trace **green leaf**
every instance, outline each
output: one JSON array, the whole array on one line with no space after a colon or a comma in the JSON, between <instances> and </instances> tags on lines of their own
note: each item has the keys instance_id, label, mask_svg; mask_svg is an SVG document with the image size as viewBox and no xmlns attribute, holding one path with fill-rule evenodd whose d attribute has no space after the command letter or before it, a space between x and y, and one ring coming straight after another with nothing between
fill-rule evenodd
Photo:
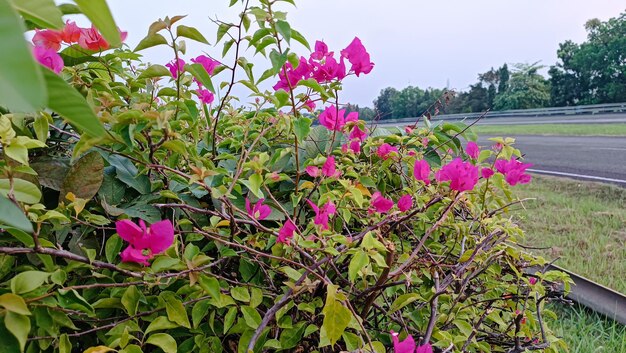
<instances>
[{"instance_id":1,"label":"green leaf","mask_svg":"<svg viewBox=\"0 0 626 353\"><path fill-rule=\"evenodd\" d=\"M296 135L299 142L304 142L307 137L311 129L312 120L309 118L305 117L301 117L299 118L294 120L294 131Z\"/></svg>"},{"instance_id":2,"label":"green leaf","mask_svg":"<svg viewBox=\"0 0 626 353\"><path fill-rule=\"evenodd\" d=\"M249 302L250 300L250 295L248 289L245 287L233 287L230 292L233 299L243 302Z\"/></svg>"},{"instance_id":3,"label":"green leaf","mask_svg":"<svg viewBox=\"0 0 626 353\"><path fill-rule=\"evenodd\" d=\"M253 194L259 198L263 198L263 194L260 189L261 186L263 182L263 178L260 174L256 173L253 173L249 178L247 182L245 183Z\"/></svg>"},{"instance_id":4,"label":"green leaf","mask_svg":"<svg viewBox=\"0 0 626 353\"><path fill-rule=\"evenodd\" d=\"M12 144L4 148L4 151L8 157L24 165L28 165L28 150L25 146L18 144Z\"/></svg>"},{"instance_id":5,"label":"green leaf","mask_svg":"<svg viewBox=\"0 0 626 353\"><path fill-rule=\"evenodd\" d=\"M190 329L191 327L185 308L180 300L176 298L175 294L171 292L162 292L161 297L165 302L167 316L169 320L178 324L186 328Z\"/></svg>"},{"instance_id":6,"label":"green leaf","mask_svg":"<svg viewBox=\"0 0 626 353\"><path fill-rule=\"evenodd\" d=\"M13 312L17 314L24 315L32 315L28 308L23 298L20 296L10 293L6 293L0 296L0 306L4 307L8 311Z\"/></svg>"},{"instance_id":7,"label":"green leaf","mask_svg":"<svg viewBox=\"0 0 626 353\"><path fill-rule=\"evenodd\" d=\"M421 299L420 295L416 293L408 293L400 296L393 302L389 310L390 314L401 309L406 306L415 301Z\"/></svg>"},{"instance_id":8,"label":"green leaf","mask_svg":"<svg viewBox=\"0 0 626 353\"><path fill-rule=\"evenodd\" d=\"M14 204L10 200L3 196L0 196L0 224L2 224L13 227L19 229L28 233L32 233L33 229L32 224L22 211L21 209Z\"/></svg>"},{"instance_id":9,"label":"green leaf","mask_svg":"<svg viewBox=\"0 0 626 353\"><path fill-rule=\"evenodd\" d=\"M231 307L227 313L224 318L224 325L223 332L225 335L232 326L235 321L237 314L237 308L235 307Z\"/></svg>"},{"instance_id":10,"label":"green leaf","mask_svg":"<svg viewBox=\"0 0 626 353\"><path fill-rule=\"evenodd\" d=\"M159 316L150 323L144 334L147 335L151 332L154 331L173 329L179 327L179 325L170 321L165 317L163 316Z\"/></svg>"},{"instance_id":11,"label":"green leaf","mask_svg":"<svg viewBox=\"0 0 626 353\"><path fill-rule=\"evenodd\" d=\"M62 334L60 338L59 339L59 353L71 353L72 349L72 345L67 334Z\"/></svg>"},{"instance_id":12,"label":"green leaf","mask_svg":"<svg viewBox=\"0 0 626 353\"><path fill-rule=\"evenodd\" d=\"M86 15L93 24L100 31L102 35L111 46L116 47L120 46L122 42L121 41L120 33L109 8L105 0L74 0L80 9L82 13Z\"/></svg>"},{"instance_id":13,"label":"green leaf","mask_svg":"<svg viewBox=\"0 0 626 353\"><path fill-rule=\"evenodd\" d=\"M349 309L344 306L340 301L336 300L336 294L337 286L333 285L327 285L327 293L326 302L322 312L324 315L324 319L320 331L320 348L329 345L334 345L343 333L352 319L352 315Z\"/></svg>"},{"instance_id":14,"label":"green leaf","mask_svg":"<svg viewBox=\"0 0 626 353\"><path fill-rule=\"evenodd\" d=\"M20 346L20 351L23 352L27 341L28 335L30 331L31 325L30 320L27 316L18 314L13 312L8 311L5 316L5 325L8 330L13 334L18 341Z\"/></svg>"},{"instance_id":15,"label":"green leaf","mask_svg":"<svg viewBox=\"0 0 626 353\"><path fill-rule=\"evenodd\" d=\"M11 290L14 294L18 294L27 293L36 289L43 285L43 283L50 277L50 273L39 271L25 271L18 274L12 278L10 284Z\"/></svg>"},{"instance_id":16,"label":"green leaf","mask_svg":"<svg viewBox=\"0 0 626 353\"><path fill-rule=\"evenodd\" d=\"M201 274L198 279L198 283L205 292L212 296L215 300L219 300L221 296L220 286L219 282L216 278L207 276L203 274Z\"/></svg>"},{"instance_id":17,"label":"green leaf","mask_svg":"<svg viewBox=\"0 0 626 353\"><path fill-rule=\"evenodd\" d=\"M286 91L281 89L275 92L275 95L278 101L277 109L278 108L282 107L288 104L290 96Z\"/></svg>"},{"instance_id":18,"label":"green leaf","mask_svg":"<svg viewBox=\"0 0 626 353\"><path fill-rule=\"evenodd\" d=\"M181 36L184 37L203 43L208 44L206 45L210 44L202 34L195 28L182 25L177 26L177 36Z\"/></svg>"},{"instance_id":19,"label":"green leaf","mask_svg":"<svg viewBox=\"0 0 626 353\"><path fill-rule=\"evenodd\" d=\"M257 310L249 306L241 306L241 311L243 315L244 320L249 327L253 329L256 329L261 323L262 319L260 315Z\"/></svg>"},{"instance_id":20,"label":"green leaf","mask_svg":"<svg viewBox=\"0 0 626 353\"><path fill-rule=\"evenodd\" d=\"M204 87L208 88L211 92L215 93L215 89L212 83L210 76L204 67L200 64L185 64L185 70L193 75Z\"/></svg>"},{"instance_id":21,"label":"green leaf","mask_svg":"<svg viewBox=\"0 0 626 353\"><path fill-rule=\"evenodd\" d=\"M30 182L20 179L14 178L12 187L13 195L17 201L18 201L30 204L34 204L39 202L42 196L41 191L36 185ZM9 179L0 179L0 195L6 197L11 189L11 184Z\"/></svg>"},{"instance_id":22,"label":"green leaf","mask_svg":"<svg viewBox=\"0 0 626 353\"><path fill-rule=\"evenodd\" d=\"M168 76L172 77L170 72L165 66L156 64L157 65L152 65L150 66L140 74L137 78L138 80L143 79L158 77Z\"/></svg>"},{"instance_id":23,"label":"green leaf","mask_svg":"<svg viewBox=\"0 0 626 353\"><path fill-rule=\"evenodd\" d=\"M48 69L42 69L44 76L48 92L48 107L63 117L80 130L94 137L100 137L105 135L106 131L89 105L80 93L61 78Z\"/></svg>"},{"instance_id":24,"label":"green leaf","mask_svg":"<svg viewBox=\"0 0 626 353\"><path fill-rule=\"evenodd\" d=\"M304 36L300 33L293 29L291 29L291 34L292 38L300 43L308 49L311 50L310 45Z\"/></svg>"},{"instance_id":25,"label":"green leaf","mask_svg":"<svg viewBox=\"0 0 626 353\"><path fill-rule=\"evenodd\" d=\"M104 176L104 160L98 152L92 151L79 159L71 166L64 180L59 197L64 199L68 192L72 192L76 197L88 200L92 199L96 195L102 184Z\"/></svg>"},{"instance_id":26,"label":"green leaf","mask_svg":"<svg viewBox=\"0 0 626 353\"><path fill-rule=\"evenodd\" d=\"M48 121L46 117L42 116L37 116L34 121L33 126L37 139L41 142L45 144L47 140L49 127L48 126Z\"/></svg>"},{"instance_id":27,"label":"green leaf","mask_svg":"<svg viewBox=\"0 0 626 353\"><path fill-rule=\"evenodd\" d=\"M291 32L291 28L288 22L282 20L278 20L277 22L276 20L276 29L279 34L281 34L284 39L289 43L291 39L292 34Z\"/></svg>"},{"instance_id":28,"label":"green leaf","mask_svg":"<svg viewBox=\"0 0 626 353\"><path fill-rule=\"evenodd\" d=\"M0 41L3 53L10 53L10 55L0 55L0 106L6 106L10 111L32 112L45 105L47 100L46 86L41 68L34 60L29 46L24 38L25 27L22 20L14 9L9 0L0 0Z\"/></svg>"},{"instance_id":29,"label":"green leaf","mask_svg":"<svg viewBox=\"0 0 626 353\"><path fill-rule=\"evenodd\" d=\"M120 251L123 246L123 242L119 235L115 234L108 238L105 244L105 255L108 262L113 262L117 256L120 252Z\"/></svg>"},{"instance_id":30,"label":"green leaf","mask_svg":"<svg viewBox=\"0 0 626 353\"><path fill-rule=\"evenodd\" d=\"M132 316L136 314L141 294L135 285L130 285L126 290L122 296L121 301L122 304L127 311L128 315Z\"/></svg>"},{"instance_id":31,"label":"green leaf","mask_svg":"<svg viewBox=\"0 0 626 353\"><path fill-rule=\"evenodd\" d=\"M134 50L134 52L135 52L152 47L165 44L168 44L166 38L162 36L163 35L156 33L152 33L154 34L149 34L144 38L139 43Z\"/></svg>"},{"instance_id":32,"label":"green leaf","mask_svg":"<svg viewBox=\"0 0 626 353\"><path fill-rule=\"evenodd\" d=\"M194 304L193 308L192 309L192 323L194 328L197 328L200 324L202 320L208 313L208 309L210 305L209 300L203 300Z\"/></svg>"},{"instance_id":33,"label":"green leaf","mask_svg":"<svg viewBox=\"0 0 626 353\"><path fill-rule=\"evenodd\" d=\"M55 4L53 0L13 0L13 6L25 19L32 22L36 25L43 28L48 28L61 29L64 25L62 18L63 14L59 8Z\"/></svg>"},{"instance_id":34,"label":"green leaf","mask_svg":"<svg viewBox=\"0 0 626 353\"><path fill-rule=\"evenodd\" d=\"M160 348L166 353L176 353L178 348L175 340L169 335L165 333L157 333L148 337L146 341L147 345L148 344L154 345Z\"/></svg>"},{"instance_id":35,"label":"green leaf","mask_svg":"<svg viewBox=\"0 0 626 353\"><path fill-rule=\"evenodd\" d=\"M358 275L358 272L364 267L369 264L369 257L364 251L360 250L354 254L350 262L349 267L349 278L351 282L354 282Z\"/></svg>"},{"instance_id":36,"label":"green leaf","mask_svg":"<svg viewBox=\"0 0 626 353\"><path fill-rule=\"evenodd\" d=\"M231 27L232 26L231 24L223 23L221 24L220 24L218 28L217 34L216 45L228 31Z\"/></svg>"},{"instance_id":37,"label":"green leaf","mask_svg":"<svg viewBox=\"0 0 626 353\"><path fill-rule=\"evenodd\" d=\"M286 62L287 61L287 57L286 53L282 54L282 55L275 49L273 49L270 53L270 60L272 64L274 71L278 73Z\"/></svg>"},{"instance_id":38,"label":"green leaf","mask_svg":"<svg viewBox=\"0 0 626 353\"><path fill-rule=\"evenodd\" d=\"M94 309L77 291L73 289L69 290L63 290L59 289L57 298L59 302L60 307L67 309L81 311L91 315L94 313Z\"/></svg>"},{"instance_id":39,"label":"green leaf","mask_svg":"<svg viewBox=\"0 0 626 353\"><path fill-rule=\"evenodd\" d=\"M148 194L151 190L150 179L145 175L140 175L137 169L130 159L116 155L105 156L107 160L116 170L116 174L119 180L136 190L142 194ZM112 200L106 200L110 202Z\"/></svg>"}]
</instances>

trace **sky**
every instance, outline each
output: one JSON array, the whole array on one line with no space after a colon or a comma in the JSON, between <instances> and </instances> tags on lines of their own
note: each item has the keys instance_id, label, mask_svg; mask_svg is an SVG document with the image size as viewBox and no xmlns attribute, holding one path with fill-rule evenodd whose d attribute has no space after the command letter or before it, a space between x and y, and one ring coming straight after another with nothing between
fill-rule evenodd
<instances>
[{"instance_id":1,"label":"sky","mask_svg":"<svg viewBox=\"0 0 626 353\"><path fill-rule=\"evenodd\" d=\"M597 18L604 21L626 10L625 2L613 0L471 0L424 1L418 0L296 0L297 7L287 4L281 5L281 9L288 12L288 22L312 43L321 38L337 53L351 42L355 36L359 37L371 55L375 67L369 75L358 77L351 76L344 81L344 90L341 95L346 102L369 107L382 89L389 86L401 89L409 85L422 87L450 88L462 91L477 81L477 74L500 66L504 63L537 62L550 66L557 61L558 44L566 40L581 42L587 37L583 25L588 19ZM108 0L109 4L119 27L129 32L127 43L133 48L146 34L150 23L167 15L189 15L180 23L197 28L214 44L217 26L209 20L216 19L234 22L237 18L236 7L228 9L228 0ZM216 48L187 40L187 57L191 58L204 52L220 59L222 45ZM152 48L141 52L147 61L163 64L171 59L172 53L164 49ZM308 58L308 50L295 44L292 50ZM250 50L244 54L250 58L254 52ZM262 60L254 60L260 64L268 65Z\"/></svg>"}]
</instances>

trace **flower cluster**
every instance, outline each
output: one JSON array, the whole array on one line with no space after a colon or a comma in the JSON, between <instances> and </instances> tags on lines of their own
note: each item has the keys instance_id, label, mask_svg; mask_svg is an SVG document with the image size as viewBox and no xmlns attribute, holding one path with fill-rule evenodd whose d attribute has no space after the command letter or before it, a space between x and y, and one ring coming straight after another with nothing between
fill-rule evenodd
<instances>
[{"instance_id":1,"label":"flower cluster","mask_svg":"<svg viewBox=\"0 0 626 353\"><path fill-rule=\"evenodd\" d=\"M202 65L209 75L213 75L214 71L220 65L220 62L205 55L201 55L191 59L191 62ZM199 86L196 90L197 95L200 101L205 104L211 104L214 100L214 94L202 85L199 81L194 78L194 82ZM173 60L165 65L169 70L173 78L177 79L179 75L184 72L186 62L181 58Z\"/></svg>"},{"instance_id":2,"label":"flower cluster","mask_svg":"<svg viewBox=\"0 0 626 353\"><path fill-rule=\"evenodd\" d=\"M85 28L78 27L75 22L68 20L62 30L57 30L49 29L41 30L37 29L35 34L32 39L34 45L33 54L36 60L41 64L58 74L63 69L64 65L63 61L58 52L62 43L69 45L78 44L81 48L95 52L109 49L110 45L102 36L95 27ZM127 38L127 32L120 31L122 42Z\"/></svg>"},{"instance_id":3,"label":"flower cluster","mask_svg":"<svg viewBox=\"0 0 626 353\"><path fill-rule=\"evenodd\" d=\"M478 181L478 168L470 163L468 162L464 162L459 158L455 158L454 160L441 168L435 175L436 180L439 182L450 181L450 188L459 192L472 190Z\"/></svg>"},{"instance_id":4,"label":"flower cluster","mask_svg":"<svg viewBox=\"0 0 626 353\"><path fill-rule=\"evenodd\" d=\"M412 335L409 335L401 342L398 337L400 335L392 330L391 334L394 347L394 353L433 353L433 348L430 343L426 343L417 347Z\"/></svg>"},{"instance_id":5,"label":"flower cluster","mask_svg":"<svg viewBox=\"0 0 626 353\"><path fill-rule=\"evenodd\" d=\"M129 243L128 247L122 251L120 255L123 262L133 262L148 266L148 260L153 258L154 256L163 252L172 245L174 238L174 229L172 224L169 220L165 220L154 223L147 228L143 220L139 220L139 226L129 220L121 220L116 222L116 228L117 232L121 238Z\"/></svg>"},{"instance_id":6,"label":"flower cluster","mask_svg":"<svg viewBox=\"0 0 626 353\"><path fill-rule=\"evenodd\" d=\"M287 90L295 88L301 80L314 79L319 83L328 83L335 80L340 81L345 78L348 74L353 73L359 76L362 74L368 74L373 68L374 64L370 60L370 56L363 45L359 38L355 37L353 40L345 49L341 50L341 54L338 61L334 56L334 52L330 52L327 45L322 41L317 41L315 45L315 50L310 56L308 60L302 56L299 60L298 65L295 67L289 62L285 64L283 68L279 73L279 81L272 87L276 90ZM346 68L345 59L349 61L351 65L349 73Z\"/></svg>"},{"instance_id":7,"label":"flower cluster","mask_svg":"<svg viewBox=\"0 0 626 353\"><path fill-rule=\"evenodd\" d=\"M513 186L517 184L525 184L531 182L531 175L525 173L526 169L531 167L533 165L529 163L523 163L513 158L508 161L504 160L497 160L494 165L495 168L498 172L503 174L507 183Z\"/></svg>"}]
</instances>

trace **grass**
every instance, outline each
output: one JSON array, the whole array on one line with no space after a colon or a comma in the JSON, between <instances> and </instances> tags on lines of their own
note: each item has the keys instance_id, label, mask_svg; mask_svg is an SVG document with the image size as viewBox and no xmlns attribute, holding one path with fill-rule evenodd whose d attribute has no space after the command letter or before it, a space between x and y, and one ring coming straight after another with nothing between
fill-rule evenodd
<instances>
[{"instance_id":1,"label":"grass","mask_svg":"<svg viewBox=\"0 0 626 353\"><path fill-rule=\"evenodd\" d=\"M553 320L547 317L547 324L554 332L557 337L561 337L568 344L570 353L615 353L626 352L626 326L620 324L612 320L610 320L596 313L591 312L580 306L569 307L558 304L554 304L549 308L558 314L558 320Z\"/></svg>"},{"instance_id":2,"label":"grass","mask_svg":"<svg viewBox=\"0 0 626 353\"><path fill-rule=\"evenodd\" d=\"M518 135L522 134L539 135L558 135L581 136L626 136L626 123L596 124L552 124L506 125L480 125L479 122L473 130L480 135L488 134L491 135Z\"/></svg>"},{"instance_id":3,"label":"grass","mask_svg":"<svg viewBox=\"0 0 626 353\"><path fill-rule=\"evenodd\" d=\"M560 258L556 264L573 272L626 294L626 227L626 189L604 184L543 176L534 176L532 182L518 187L520 197L537 199L524 202L525 209L517 212L521 217L521 224L526 233L526 239L522 242L527 246L547 248L543 250L532 250L532 252L550 259Z\"/></svg>"}]
</instances>

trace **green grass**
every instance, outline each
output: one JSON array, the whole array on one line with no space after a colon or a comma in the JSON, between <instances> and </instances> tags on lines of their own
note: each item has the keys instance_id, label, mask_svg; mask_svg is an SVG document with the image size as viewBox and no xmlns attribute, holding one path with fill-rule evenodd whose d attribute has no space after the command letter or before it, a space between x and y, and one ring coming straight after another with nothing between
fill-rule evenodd
<instances>
[{"instance_id":1,"label":"green grass","mask_svg":"<svg viewBox=\"0 0 626 353\"><path fill-rule=\"evenodd\" d=\"M516 135L520 134L541 135L558 135L581 136L626 136L626 123L604 124L547 124L525 125L487 125L481 126L479 122L473 130L480 135Z\"/></svg>"},{"instance_id":2,"label":"green grass","mask_svg":"<svg viewBox=\"0 0 626 353\"><path fill-rule=\"evenodd\" d=\"M534 176L532 183L516 187L520 197L537 199L524 202L525 209L516 211L521 217L520 223L527 235L522 244L534 247L545 247L545 250L530 250L551 260L558 258L557 265L626 294L626 206L626 189L604 184L541 176Z\"/></svg>"},{"instance_id":3,"label":"green grass","mask_svg":"<svg viewBox=\"0 0 626 353\"><path fill-rule=\"evenodd\" d=\"M620 324L595 313L591 312L580 306L567 307L556 303L549 308L558 314L558 320L553 320L547 317L547 324L554 332L557 337L561 337L568 344L570 353L617 353L626 352L626 326Z\"/></svg>"}]
</instances>

